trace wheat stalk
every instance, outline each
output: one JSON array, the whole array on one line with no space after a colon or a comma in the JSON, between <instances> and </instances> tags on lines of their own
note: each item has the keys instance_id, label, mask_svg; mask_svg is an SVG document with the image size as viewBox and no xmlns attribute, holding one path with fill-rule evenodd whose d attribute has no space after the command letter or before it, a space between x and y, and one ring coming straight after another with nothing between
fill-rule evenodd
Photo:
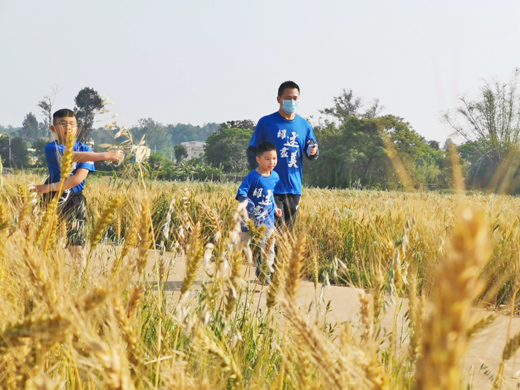
<instances>
[{"instance_id":1,"label":"wheat stalk","mask_svg":"<svg viewBox=\"0 0 520 390\"><path fill-rule=\"evenodd\" d=\"M298 238L294 240L291 252L287 265L285 269L286 273L284 280L285 280L284 290L285 292L285 296L288 301L292 301L296 294L297 287L300 281L301 277L301 269L303 261L303 254L305 250L306 246L306 235L301 234Z\"/></svg>"},{"instance_id":2,"label":"wheat stalk","mask_svg":"<svg viewBox=\"0 0 520 390\"><path fill-rule=\"evenodd\" d=\"M460 384L460 362L466 351L468 343L467 332L471 318L470 312L473 301L478 297L483 288L483 282L478 279L483 266L487 263L491 253L490 243L483 213L466 208L462 208L454 227L451 245L436 274L435 282L436 288L432 301L433 307L431 315L425 325L422 350L423 354L418 363L416 378L418 388L425 389L451 389L458 388Z\"/></svg>"},{"instance_id":3,"label":"wheat stalk","mask_svg":"<svg viewBox=\"0 0 520 390\"><path fill-rule=\"evenodd\" d=\"M199 270L203 256L204 248L201 242L200 233L201 235L201 226L199 221L196 225L194 230L191 235L189 247L186 259L186 274L182 284L180 292L182 297L191 287Z\"/></svg>"}]
</instances>

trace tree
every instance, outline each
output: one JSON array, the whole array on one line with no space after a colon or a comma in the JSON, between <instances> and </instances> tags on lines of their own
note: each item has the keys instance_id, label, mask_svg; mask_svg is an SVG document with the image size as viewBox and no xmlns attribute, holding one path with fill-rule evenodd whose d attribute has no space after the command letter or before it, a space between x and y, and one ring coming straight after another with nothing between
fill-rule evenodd
<instances>
[{"instance_id":1,"label":"tree","mask_svg":"<svg viewBox=\"0 0 520 390\"><path fill-rule=\"evenodd\" d=\"M177 124L171 124L167 125L167 131L171 138L171 144L175 145L179 144L183 142L196 141L205 141L209 135L214 133L219 130L219 126L215 123L208 123L201 126L196 126L189 124L183 124L179 123Z\"/></svg>"},{"instance_id":2,"label":"tree","mask_svg":"<svg viewBox=\"0 0 520 390\"><path fill-rule=\"evenodd\" d=\"M28 155L27 144L25 140L19 137L13 137L10 135L0 135L0 157L2 161L4 167L18 168L22 168L28 166Z\"/></svg>"},{"instance_id":3,"label":"tree","mask_svg":"<svg viewBox=\"0 0 520 390\"><path fill-rule=\"evenodd\" d=\"M325 125L317 128L320 157L316 162L307 165L304 169L306 180L310 180L310 184L322 187L336 187L341 188L357 186L377 188L396 188L400 186L399 179L393 169L385 143L385 139L391 142L413 183L418 187L437 187L442 183L443 173L443 152L435 150L401 118L391 115L377 116L381 109L377 100L366 112L361 112L362 102L360 98L355 98L351 90L347 91L343 90L343 95L334 99L336 106L319 111L334 117L334 121L326 121Z\"/></svg>"},{"instance_id":4,"label":"tree","mask_svg":"<svg viewBox=\"0 0 520 390\"><path fill-rule=\"evenodd\" d=\"M143 119L139 119L139 126L132 129L132 133L136 139L140 139L144 135L146 135L147 144L151 148L152 152L166 147L171 146L171 138L169 135L165 126L158 122L157 122L150 118Z\"/></svg>"},{"instance_id":5,"label":"tree","mask_svg":"<svg viewBox=\"0 0 520 390\"><path fill-rule=\"evenodd\" d=\"M44 138L40 138L32 143L31 148L32 150L33 148L32 157L33 155L35 161L34 166L39 167L45 167L46 165L44 149L47 142Z\"/></svg>"},{"instance_id":6,"label":"tree","mask_svg":"<svg viewBox=\"0 0 520 390\"><path fill-rule=\"evenodd\" d=\"M78 141L83 142L87 142L90 140L94 122L95 116L98 113L104 108L104 102L98 93L98 92L91 88L86 87L79 91L79 92L75 99L75 110L79 128Z\"/></svg>"},{"instance_id":7,"label":"tree","mask_svg":"<svg viewBox=\"0 0 520 390\"><path fill-rule=\"evenodd\" d=\"M182 160L188 156L188 153L184 145L180 144L174 147L175 158L176 158L177 163L180 163Z\"/></svg>"},{"instance_id":8,"label":"tree","mask_svg":"<svg viewBox=\"0 0 520 390\"><path fill-rule=\"evenodd\" d=\"M454 111L445 114L444 119L465 141L466 146L461 146L461 150L468 165L471 181L479 186L487 187L502 161L511 153L515 153L519 146L520 138L520 95L517 90L520 69L516 69L510 81L505 83L499 81L485 82L477 97L471 98L464 96L460 98L460 105Z\"/></svg>"},{"instance_id":9,"label":"tree","mask_svg":"<svg viewBox=\"0 0 520 390\"><path fill-rule=\"evenodd\" d=\"M232 128L218 131L207 138L205 148L205 157L208 164L214 167L222 166L224 172L229 172L238 173L247 171L248 167L246 153L248 145L254 130L244 129L236 129Z\"/></svg>"},{"instance_id":10,"label":"tree","mask_svg":"<svg viewBox=\"0 0 520 390\"><path fill-rule=\"evenodd\" d=\"M334 106L329 108L325 108L319 111L320 113L331 116L336 120L338 120L340 124L345 122L350 117L371 119L377 117L383 109L383 107L379 105L379 101L377 98L374 102L366 111L360 113L360 110L363 106L363 102L361 98L354 96L352 89L347 90L343 89L341 95L333 98L334 102Z\"/></svg>"},{"instance_id":11,"label":"tree","mask_svg":"<svg viewBox=\"0 0 520 390\"><path fill-rule=\"evenodd\" d=\"M39 125L37 120L34 114L28 113L25 117L20 131L20 135L22 139L29 140L33 140L38 138L39 132Z\"/></svg>"},{"instance_id":12,"label":"tree","mask_svg":"<svg viewBox=\"0 0 520 390\"><path fill-rule=\"evenodd\" d=\"M224 122L219 125L219 130L223 130L232 128L243 129L247 129L254 130L254 129L256 125L254 121L250 120L231 120L233 121L228 121Z\"/></svg>"},{"instance_id":13,"label":"tree","mask_svg":"<svg viewBox=\"0 0 520 390\"><path fill-rule=\"evenodd\" d=\"M55 98L58 92L58 88L59 87L55 86L50 96L46 96L38 103L38 107L40 107L43 115L44 116L43 127L46 136L49 141L51 138L51 132L50 127L52 124L53 119L52 114L53 107Z\"/></svg>"}]
</instances>

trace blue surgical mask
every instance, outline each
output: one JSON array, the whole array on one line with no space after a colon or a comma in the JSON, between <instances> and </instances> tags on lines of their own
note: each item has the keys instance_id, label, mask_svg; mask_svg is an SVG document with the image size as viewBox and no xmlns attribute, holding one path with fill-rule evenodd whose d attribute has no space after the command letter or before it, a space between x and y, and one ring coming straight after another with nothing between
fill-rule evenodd
<instances>
[{"instance_id":1,"label":"blue surgical mask","mask_svg":"<svg viewBox=\"0 0 520 390\"><path fill-rule=\"evenodd\" d=\"M291 100L283 100L283 103L282 108L286 113L291 114L295 113L297 109L298 105L298 101L290 99Z\"/></svg>"}]
</instances>

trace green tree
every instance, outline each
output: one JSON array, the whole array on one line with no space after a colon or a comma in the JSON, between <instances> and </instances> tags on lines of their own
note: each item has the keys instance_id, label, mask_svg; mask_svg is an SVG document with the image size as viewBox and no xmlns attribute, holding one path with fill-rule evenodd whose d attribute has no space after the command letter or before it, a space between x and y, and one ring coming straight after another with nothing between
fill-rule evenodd
<instances>
[{"instance_id":1,"label":"green tree","mask_svg":"<svg viewBox=\"0 0 520 390\"><path fill-rule=\"evenodd\" d=\"M246 129L238 129L232 128L218 131L207 138L205 148L205 158L208 164L214 167L222 166L223 172L228 172L239 173L247 171L248 167L246 153L246 151L254 130Z\"/></svg>"},{"instance_id":2,"label":"green tree","mask_svg":"<svg viewBox=\"0 0 520 390\"><path fill-rule=\"evenodd\" d=\"M79 128L78 141L83 142L87 142L90 140L94 122L95 116L97 114L104 108L104 102L98 92L91 88L86 87L79 91L79 92L75 99L75 110Z\"/></svg>"},{"instance_id":3,"label":"green tree","mask_svg":"<svg viewBox=\"0 0 520 390\"><path fill-rule=\"evenodd\" d=\"M175 158L176 158L177 163L179 163L188 156L188 153L184 145L180 144L174 147Z\"/></svg>"},{"instance_id":4,"label":"green tree","mask_svg":"<svg viewBox=\"0 0 520 390\"><path fill-rule=\"evenodd\" d=\"M214 133L219 130L219 125L215 123L208 123L201 126L196 126L189 124L183 124L180 123L176 124L171 124L167 125L167 131L170 136L172 145L176 145L183 142L196 141L205 141L209 135Z\"/></svg>"},{"instance_id":5,"label":"green tree","mask_svg":"<svg viewBox=\"0 0 520 390\"><path fill-rule=\"evenodd\" d=\"M25 140L19 137L13 137L9 135L0 135L0 154L2 161L4 167L19 168L28 167L28 151L27 144Z\"/></svg>"},{"instance_id":6,"label":"green tree","mask_svg":"<svg viewBox=\"0 0 520 390\"><path fill-rule=\"evenodd\" d=\"M219 130L223 130L232 128L243 129L247 129L254 130L254 129L256 125L254 121L250 120L231 120L233 121L228 121L224 122L219 125Z\"/></svg>"},{"instance_id":7,"label":"green tree","mask_svg":"<svg viewBox=\"0 0 520 390\"><path fill-rule=\"evenodd\" d=\"M150 149L155 152L164 148L171 146L171 138L169 135L165 126L158 122L157 122L150 118L144 118L139 120L139 125L137 128L133 128L132 131L135 139L140 139L144 135L146 135L147 144Z\"/></svg>"},{"instance_id":8,"label":"green tree","mask_svg":"<svg viewBox=\"0 0 520 390\"><path fill-rule=\"evenodd\" d=\"M315 129L320 147L320 158L312 164L307 164L304 170L306 178L310 184L322 187L335 187L342 188L349 187L396 188L400 186L399 179L394 171L385 146L384 137L392 142L408 174L417 187L439 187L443 181L443 152L430 147L424 138L418 134L401 118L391 115L377 116L381 109L377 100L368 110L362 111L362 99L354 97L351 90L343 91L343 95L334 99L335 106L320 111L333 119L325 121L325 125Z\"/></svg>"},{"instance_id":9,"label":"green tree","mask_svg":"<svg viewBox=\"0 0 520 390\"><path fill-rule=\"evenodd\" d=\"M28 113L25 117L20 131L20 135L22 139L29 140L33 140L38 138L39 132L39 125L37 119L33 113Z\"/></svg>"},{"instance_id":10,"label":"green tree","mask_svg":"<svg viewBox=\"0 0 520 390\"><path fill-rule=\"evenodd\" d=\"M46 165L44 147L45 149L45 145L49 142L44 138L40 138L32 143L31 148L33 150L31 154L33 158L34 156L35 161L34 166L37 167L45 167Z\"/></svg>"},{"instance_id":11,"label":"green tree","mask_svg":"<svg viewBox=\"0 0 520 390\"><path fill-rule=\"evenodd\" d=\"M347 90L343 89L341 95L333 98L334 106L320 110L319 112L331 117L339 122L340 124L343 123L351 117L370 119L377 117L379 115L383 108L379 103L378 99L375 100L369 108L362 112L360 111L364 105L362 99L359 97L355 97L352 89Z\"/></svg>"},{"instance_id":12,"label":"green tree","mask_svg":"<svg viewBox=\"0 0 520 390\"><path fill-rule=\"evenodd\" d=\"M444 117L447 123L466 141L460 148L465 161L468 166L469 182L480 188L489 186L499 166L506 156L517 151L519 147L520 137L520 95L518 91L518 81L520 70L516 69L510 81L506 83L498 81L485 82L476 98L460 97L459 105L454 111L446 113Z\"/></svg>"}]
</instances>

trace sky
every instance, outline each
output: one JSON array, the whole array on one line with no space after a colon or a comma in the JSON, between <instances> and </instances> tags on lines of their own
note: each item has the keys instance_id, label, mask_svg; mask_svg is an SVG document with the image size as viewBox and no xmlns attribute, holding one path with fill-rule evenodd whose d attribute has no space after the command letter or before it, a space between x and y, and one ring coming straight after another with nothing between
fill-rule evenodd
<instances>
[{"instance_id":1,"label":"sky","mask_svg":"<svg viewBox=\"0 0 520 390\"><path fill-rule=\"evenodd\" d=\"M32 112L43 122L43 117L37 104L45 96L55 96L54 108L74 107L74 96L84 87L90 87L114 101L110 115L117 113L118 125L134 126L140 118L151 118L163 124L190 123L194 125L244 119L256 120L277 110L276 90L283 81L294 80L301 88L299 114L319 124L319 110L333 105L333 98L349 88L368 105L378 98L384 109L382 113L401 117L426 139L444 142L454 131L441 120L443 114L456 108L461 96L476 96L486 81L510 81L516 67L520 67L520 2L516 0L437 0L364 0L313 0L190 0L0 0L0 125L20 127L27 112Z\"/></svg>"}]
</instances>

